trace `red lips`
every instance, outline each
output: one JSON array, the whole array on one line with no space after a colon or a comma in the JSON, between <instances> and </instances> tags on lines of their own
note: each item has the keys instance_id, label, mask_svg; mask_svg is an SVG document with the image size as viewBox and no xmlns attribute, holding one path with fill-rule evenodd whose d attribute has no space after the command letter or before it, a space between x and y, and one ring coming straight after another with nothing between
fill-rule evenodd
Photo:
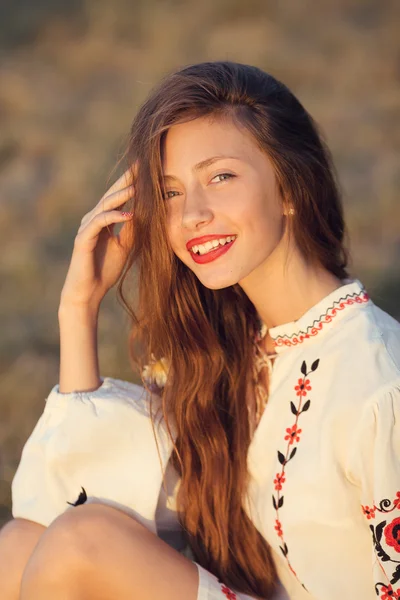
<instances>
[{"instance_id":1,"label":"red lips","mask_svg":"<svg viewBox=\"0 0 400 600\"><path fill-rule=\"evenodd\" d=\"M188 251L189 250L195 245L203 244L207 242L208 241L229 237L234 235L236 234L221 234L217 235L207 235L200 237L194 238L190 240L186 243L186 247Z\"/></svg>"},{"instance_id":2,"label":"red lips","mask_svg":"<svg viewBox=\"0 0 400 600\"><path fill-rule=\"evenodd\" d=\"M230 242L227 242L225 245L219 246L202 255L198 255L194 252L190 252L190 255L194 262L201 264L205 264L213 261L228 252L228 251L235 242L236 238Z\"/></svg>"}]
</instances>

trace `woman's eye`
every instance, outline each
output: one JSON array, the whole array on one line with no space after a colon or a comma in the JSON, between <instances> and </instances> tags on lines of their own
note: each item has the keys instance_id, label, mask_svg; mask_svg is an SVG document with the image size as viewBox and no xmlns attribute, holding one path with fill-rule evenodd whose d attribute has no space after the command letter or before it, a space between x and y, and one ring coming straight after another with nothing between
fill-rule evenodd
<instances>
[{"instance_id":1,"label":"woman's eye","mask_svg":"<svg viewBox=\"0 0 400 600\"><path fill-rule=\"evenodd\" d=\"M168 194L178 194L178 192L172 191L166 191L164 195L164 199L169 199L173 197L175 196L168 196Z\"/></svg>"},{"instance_id":2,"label":"woman's eye","mask_svg":"<svg viewBox=\"0 0 400 600\"><path fill-rule=\"evenodd\" d=\"M216 182L218 183L224 181L225 181L230 178L236 177L236 176L230 173L222 173L215 176L214 176L212 180L213 180L219 177L224 178L219 181ZM164 193L164 199L169 199L175 197L175 195L179 195L179 192L171 190ZM174 195L169 195L169 194L173 194Z\"/></svg>"},{"instance_id":3,"label":"woman's eye","mask_svg":"<svg viewBox=\"0 0 400 600\"><path fill-rule=\"evenodd\" d=\"M212 179L215 179L217 177L224 177L231 178L235 177L235 175L228 173L222 173L217 175ZM225 181L227 179L221 179L223 180L219 180L221 181Z\"/></svg>"}]
</instances>

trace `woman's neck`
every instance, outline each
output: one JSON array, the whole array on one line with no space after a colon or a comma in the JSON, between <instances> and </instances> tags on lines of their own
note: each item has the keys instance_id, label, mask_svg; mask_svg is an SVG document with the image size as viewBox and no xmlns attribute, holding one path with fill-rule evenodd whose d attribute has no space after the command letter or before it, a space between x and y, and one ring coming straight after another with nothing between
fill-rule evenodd
<instances>
[{"instance_id":1,"label":"woman's neck","mask_svg":"<svg viewBox=\"0 0 400 600\"><path fill-rule=\"evenodd\" d=\"M272 256L264 263L239 283L255 307L259 316L268 329L297 320L321 300L343 284L342 281L324 268L307 265L298 252L292 252L290 260L285 264L280 256ZM273 349L272 340L270 340L270 348ZM268 336L266 343L268 348Z\"/></svg>"}]
</instances>

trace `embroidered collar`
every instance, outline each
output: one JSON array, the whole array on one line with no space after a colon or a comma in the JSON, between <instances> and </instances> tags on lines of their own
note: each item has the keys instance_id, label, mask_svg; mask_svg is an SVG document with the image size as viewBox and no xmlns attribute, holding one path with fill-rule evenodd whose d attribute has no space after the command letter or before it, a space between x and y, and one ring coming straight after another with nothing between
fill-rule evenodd
<instances>
[{"instance_id":1,"label":"embroidered collar","mask_svg":"<svg viewBox=\"0 0 400 600\"><path fill-rule=\"evenodd\" d=\"M360 305L366 303L370 300L368 293L362 284L358 279L353 279L348 278L342 280L343 285L339 287L311 308L297 320L276 326L269 329L269 333L274 342L275 352L279 353L286 348L296 346L316 336L322 331L326 330L332 322L336 322L351 310ZM261 322L260 326L259 339L262 339L266 334L268 330L265 324Z\"/></svg>"}]
</instances>

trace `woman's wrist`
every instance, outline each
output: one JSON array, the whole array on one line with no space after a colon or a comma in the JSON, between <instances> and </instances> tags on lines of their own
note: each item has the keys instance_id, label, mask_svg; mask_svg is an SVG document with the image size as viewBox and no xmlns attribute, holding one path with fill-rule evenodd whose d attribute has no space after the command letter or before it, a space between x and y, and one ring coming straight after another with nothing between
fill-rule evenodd
<instances>
[{"instance_id":1,"label":"woman's wrist","mask_svg":"<svg viewBox=\"0 0 400 600\"><path fill-rule=\"evenodd\" d=\"M65 320L70 321L74 319L90 321L97 325L98 315L99 315L100 303L82 304L61 300L58 309L58 319L60 323Z\"/></svg>"},{"instance_id":2,"label":"woman's wrist","mask_svg":"<svg viewBox=\"0 0 400 600\"><path fill-rule=\"evenodd\" d=\"M99 305L74 305L67 303L61 303L58 311L60 335L60 364L59 391L64 394L73 391L93 391L101 385L98 360L97 339Z\"/></svg>"}]
</instances>

